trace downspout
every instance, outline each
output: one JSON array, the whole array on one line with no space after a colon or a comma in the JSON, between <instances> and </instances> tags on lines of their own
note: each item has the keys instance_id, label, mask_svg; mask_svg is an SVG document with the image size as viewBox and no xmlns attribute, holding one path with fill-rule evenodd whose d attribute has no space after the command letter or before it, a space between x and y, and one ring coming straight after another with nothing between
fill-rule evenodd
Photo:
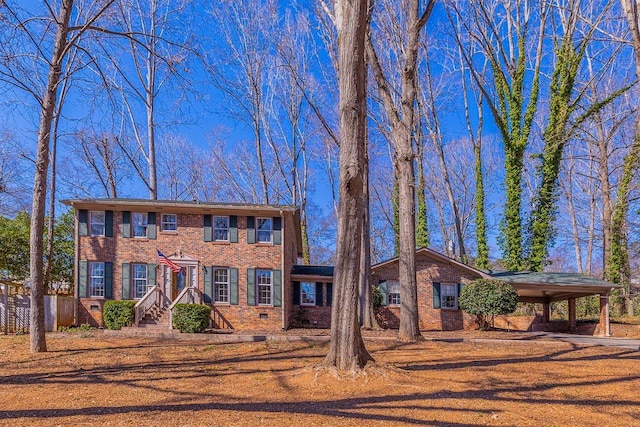
<instances>
[{"instance_id":1,"label":"downspout","mask_svg":"<svg viewBox=\"0 0 640 427\"><path fill-rule=\"evenodd\" d=\"M282 280L281 287L281 329L285 330L286 326L285 319L286 303L284 295L285 295L285 285L284 281L285 275L285 241L286 243L285 234L286 229L285 224L285 220L282 209L280 210L281 224L281 282Z\"/></svg>"},{"instance_id":2,"label":"downspout","mask_svg":"<svg viewBox=\"0 0 640 427\"><path fill-rule=\"evenodd\" d=\"M610 337L610 312L609 297L610 293L608 292L607 291L605 298L606 298L605 313L606 320L605 327L605 335L606 337Z\"/></svg>"},{"instance_id":3,"label":"downspout","mask_svg":"<svg viewBox=\"0 0 640 427\"><path fill-rule=\"evenodd\" d=\"M79 259L79 235L78 231L79 215L79 210L73 207L75 211L74 220L74 271L74 297L75 301L74 308L74 315L75 325L79 327L79 295L78 291L79 279L78 275L79 275L78 267Z\"/></svg>"}]
</instances>

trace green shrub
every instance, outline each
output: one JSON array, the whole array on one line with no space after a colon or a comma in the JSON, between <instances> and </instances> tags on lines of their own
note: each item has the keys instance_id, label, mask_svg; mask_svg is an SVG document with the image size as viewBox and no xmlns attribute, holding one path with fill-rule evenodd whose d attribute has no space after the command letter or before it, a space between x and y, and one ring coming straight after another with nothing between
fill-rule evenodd
<instances>
[{"instance_id":1,"label":"green shrub","mask_svg":"<svg viewBox=\"0 0 640 427\"><path fill-rule=\"evenodd\" d=\"M382 306L383 300L383 296L378 286L372 286L372 290L373 290L372 294L373 300L373 305L374 309L378 309Z\"/></svg>"},{"instance_id":2,"label":"green shrub","mask_svg":"<svg viewBox=\"0 0 640 427\"><path fill-rule=\"evenodd\" d=\"M197 304L176 304L174 308L173 317L173 326L181 332L186 333L203 333L209 325L211 313L211 309L209 306Z\"/></svg>"},{"instance_id":3,"label":"green shrub","mask_svg":"<svg viewBox=\"0 0 640 427\"><path fill-rule=\"evenodd\" d=\"M459 297L459 305L461 309L470 314L477 316L478 324L480 329L485 330L489 329L490 325L489 319L496 315L503 315L511 313L516 309L518 300L517 292L514 287L507 283L495 280L485 279L479 279L465 285Z\"/></svg>"},{"instance_id":4,"label":"green shrub","mask_svg":"<svg viewBox=\"0 0 640 427\"><path fill-rule=\"evenodd\" d=\"M131 326L134 321L134 307L137 301L121 300L110 300L105 302L103 309L103 317L105 325L108 329L117 330L121 329L122 327Z\"/></svg>"}]
</instances>

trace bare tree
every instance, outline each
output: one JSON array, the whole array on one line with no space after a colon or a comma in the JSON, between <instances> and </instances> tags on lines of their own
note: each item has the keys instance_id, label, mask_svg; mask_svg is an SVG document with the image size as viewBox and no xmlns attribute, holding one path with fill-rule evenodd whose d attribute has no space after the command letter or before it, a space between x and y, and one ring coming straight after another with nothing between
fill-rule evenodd
<instances>
[{"instance_id":1,"label":"bare tree","mask_svg":"<svg viewBox=\"0 0 640 427\"><path fill-rule=\"evenodd\" d=\"M43 34L37 32L43 29L34 24L41 20L24 13L15 6L3 2L2 9L12 31L3 42L3 55L4 59L0 74L3 80L31 94L37 101L40 111L40 117L37 141L30 235L30 270L31 292L30 335L31 352L46 352L44 324L44 279L43 262L44 246L43 242L48 169L50 157L50 142L55 113L58 108L60 84L64 78L63 65L71 49L87 30L91 28L104 13L113 4L114 0L103 2L94 9L88 8L78 15L87 20L78 26L70 26L71 17L74 12L74 0L62 0L57 13L50 7L44 21L50 23L55 30L52 38L48 37L46 26ZM17 74L17 71L28 69L21 60L26 57L42 60L46 65L43 71L47 73L46 83L41 88L32 78L33 73ZM22 48L33 48L33 56L16 54L18 45Z\"/></svg>"},{"instance_id":2,"label":"bare tree","mask_svg":"<svg viewBox=\"0 0 640 427\"><path fill-rule=\"evenodd\" d=\"M247 0L238 1L232 0L225 0L220 2L212 12L213 24L217 29L217 35L222 41L212 53L209 67L214 84L223 93L226 103L219 107L231 117L245 123L252 133L257 160L259 179L261 183L261 202L270 203L271 199L269 188L268 164L264 154L265 146L263 125L265 113L265 83L274 51L272 43L274 29L278 23L277 2L270 0L264 3Z\"/></svg>"},{"instance_id":3,"label":"bare tree","mask_svg":"<svg viewBox=\"0 0 640 427\"><path fill-rule=\"evenodd\" d=\"M407 35L403 41L404 45L401 56L400 99L394 99L394 89L389 78L385 73L376 51L371 33L367 36L367 55L387 117L391 125L394 151L393 162L398 177L399 195L399 259L399 273L401 305L399 339L404 342L413 342L420 338L418 319L417 287L415 265L415 184L414 165L415 157L412 134L415 124L417 67L420 33L425 26L436 2L431 0L421 9L420 0L409 0L401 10L403 24Z\"/></svg>"},{"instance_id":4,"label":"bare tree","mask_svg":"<svg viewBox=\"0 0 640 427\"><path fill-rule=\"evenodd\" d=\"M466 264L467 259L460 215L458 204L455 197L449 171L448 164L443 148L443 133L440 124L440 120L438 116L436 98L438 94L434 83L435 77L432 75L428 53L428 48L425 48L426 63L424 77L424 82L425 90L419 92L418 101L424 114L424 119L432 145L440 166L440 174L446 190L446 196L450 206L454 224L457 241L457 258ZM439 84L440 88L445 85Z\"/></svg>"}]
</instances>

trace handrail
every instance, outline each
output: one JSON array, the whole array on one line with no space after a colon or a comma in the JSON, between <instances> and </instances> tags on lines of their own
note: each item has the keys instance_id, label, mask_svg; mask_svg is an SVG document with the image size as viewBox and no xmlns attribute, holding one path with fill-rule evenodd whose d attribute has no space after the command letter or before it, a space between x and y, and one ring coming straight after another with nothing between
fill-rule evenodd
<instances>
[{"instance_id":1,"label":"handrail","mask_svg":"<svg viewBox=\"0 0 640 427\"><path fill-rule=\"evenodd\" d=\"M135 304L134 309L135 316L134 323L135 326L138 326L140 322L144 317L149 310L154 306L160 307L162 292L159 286L156 286L149 288L145 295Z\"/></svg>"},{"instance_id":2,"label":"handrail","mask_svg":"<svg viewBox=\"0 0 640 427\"><path fill-rule=\"evenodd\" d=\"M173 310L175 306L180 303L202 304L204 299L202 291L195 287L185 287L176 298L169 307L170 323L169 327L173 330Z\"/></svg>"}]
</instances>

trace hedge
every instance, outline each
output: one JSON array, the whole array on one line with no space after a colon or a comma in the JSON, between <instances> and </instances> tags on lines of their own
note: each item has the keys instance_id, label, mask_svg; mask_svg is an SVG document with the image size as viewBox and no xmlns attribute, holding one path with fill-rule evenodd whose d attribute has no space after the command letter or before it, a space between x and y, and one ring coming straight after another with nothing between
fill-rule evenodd
<instances>
[{"instance_id":1,"label":"hedge","mask_svg":"<svg viewBox=\"0 0 640 427\"><path fill-rule=\"evenodd\" d=\"M176 304L174 308L173 317L173 327L184 333L201 333L205 331L209 325L211 313L211 309L209 306L197 304Z\"/></svg>"},{"instance_id":2,"label":"hedge","mask_svg":"<svg viewBox=\"0 0 640 427\"><path fill-rule=\"evenodd\" d=\"M103 317L105 325L108 329L117 330L121 329L122 327L131 326L134 321L134 307L137 301L123 300L110 300L105 302L103 309Z\"/></svg>"}]
</instances>

